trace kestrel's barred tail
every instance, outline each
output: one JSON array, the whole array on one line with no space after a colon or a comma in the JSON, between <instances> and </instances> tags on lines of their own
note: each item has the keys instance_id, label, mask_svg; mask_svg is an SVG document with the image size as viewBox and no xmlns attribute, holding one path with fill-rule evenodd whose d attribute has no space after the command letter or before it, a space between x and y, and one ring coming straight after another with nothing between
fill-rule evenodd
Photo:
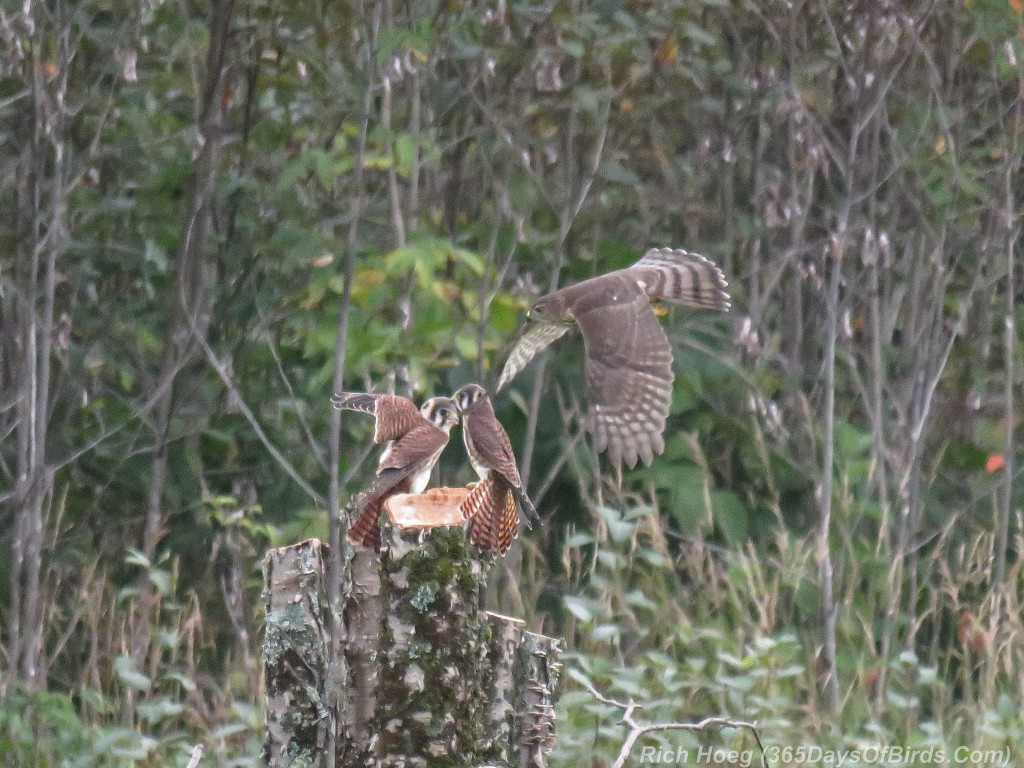
<instances>
[{"instance_id":1,"label":"kestrel's barred tail","mask_svg":"<svg viewBox=\"0 0 1024 768\"><path fill-rule=\"evenodd\" d=\"M463 517L469 522L468 529L470 540L480 550L503 555L511 546L512 542L518 535L518 516L516 504L516 498L508 484L492 473L487 478L477 483L460 507Z\"/></svg>"},{"instance_id":2,"label":"kestrel's barred tail","mask_svg":"<svg viewBox=\"0 0 1024 768\"><path fill-rule=\"evenodd\" d=\"M630 269L636 272L636 277L641 288L648 296L688 306L726 311L730 307L729 296L725 290L728 284L721 269L706 257L680 249L663 248L650 250Z\"/></svg>"},{"instance_id":3,"label":"kestrel's barred tail","mask_svg":"<svg viewBox=\"0 0 1024 768\"><path fill-rule=\"evenodd\" d=\"M346 511L351 522L347 534L348 540L353 543L372 548L376 551L380 551L381 539L380 529L377 522L379 513L387 497L366 498L364 494L359 494L346 505ZM351 518L355 515L355 520Z\"/></svg>"}]
</instances>

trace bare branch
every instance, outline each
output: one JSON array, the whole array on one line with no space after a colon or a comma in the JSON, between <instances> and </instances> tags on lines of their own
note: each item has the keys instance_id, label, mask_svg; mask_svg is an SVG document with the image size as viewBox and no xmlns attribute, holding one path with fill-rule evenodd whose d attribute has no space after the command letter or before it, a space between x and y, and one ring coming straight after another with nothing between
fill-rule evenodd
<instances>
[{"instance_id":1,"label":"bare branch","mask_svg":"<svg viewBox=\"0 0 1024 768\"><path fill-rule=\"evenodd\" d=\"M727 717L707 717L695 723L676 722L652 724L640 724L634 717L635 713L643 707L632 699L624 703L603 695L590 684L585 683L587 689L599 702L624 710L620 722L626 725L629 729L612 768L623 768L626 764L633 746L640 737L649 733L677 730L696 732L704 731L712 727L745 729L750 731L757 744L761 757L761 765L767 768L767 761L764 752L764 748L757 729L757 722L740 720Z\"/></svg>"}]
</instances>

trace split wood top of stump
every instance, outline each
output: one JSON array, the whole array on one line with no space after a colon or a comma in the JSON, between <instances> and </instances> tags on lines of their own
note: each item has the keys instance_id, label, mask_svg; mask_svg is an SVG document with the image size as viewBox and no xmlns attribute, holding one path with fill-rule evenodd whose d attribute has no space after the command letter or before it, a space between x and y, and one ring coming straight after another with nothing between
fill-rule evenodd
<instances>
[{"instance_id":1,"label":"split wood top of stump","mask_svg":"<svg viewBox=\"0 0 1024 768\"><path fill-rule=\"evenodd\" d=\"M392 525L405 529L418 529L462 525L465 520L459 508L461 504L469 494L470 488L459 488L437 487L428 490L421 494L396 494L388 499L385 506Z\"/></svg>"}]
</instances>

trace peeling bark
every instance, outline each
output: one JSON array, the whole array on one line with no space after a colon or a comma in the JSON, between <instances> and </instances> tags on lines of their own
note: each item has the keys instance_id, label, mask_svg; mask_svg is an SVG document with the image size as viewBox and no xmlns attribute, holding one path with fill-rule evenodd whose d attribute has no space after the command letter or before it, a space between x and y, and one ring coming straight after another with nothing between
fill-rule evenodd
<instances>
[{"instance_id":1,"label":"peeling bark","mask_svg":"<svg viewBox=\"0 0 1024 768\"><path fill-rule=\"evenodd\" d=\"M527 632L522 620L488 613L480 607L492 558L483 559L468 538L457 509L467 490L440 488L418 495L397 495L387 502L380 554L358 547L352 562L351 595L344 609L345 640L342 647L348 672L337 700L345 703L336 718L326 702L333 700L326 676L332 642L330 621L325 548L316 540L270 552L266 564L267 631L264 646L267 686L266 758L270 766L399 766L410 767L544 766L554 740L554 692L559 678L561 641ZM332 754L331 736L337 734L338 753Z\"/></svg>"},{"instance_id":2,"label":"peeling bark","mask_svg":"<svg viewBox=\"0 0 1024 768\"><path fill-rule=\"evenodd\" d=\"M561 675L562 666L558 659L562 649L562 640L526 631L519 652L519 662L521 666L516 675L519 697L522 704L522 725L519 735L520 765L541 768L546 765L546 756L554 746L556 725L554 706L557 700L557 688Z\"/></svg>"},{"instance_id":3,"label":"peeling bark","mask_svg":"<svg viewBox=\"0 0 1024 768\"><path fill-rule=\"evenodd\" d=\"M339 744L345 744L344 753L340 764L346 766L361 766L371 761L372 721L376 700L375 692L378 670L378 660L384 612L381 595L380 556L371 547L356 547L351 563L351 591L344 609L344 619L347 630L347 640L343 649L348 671L347 696L343 698L348 702L342 718L347 737L339 740Z\"/></svg>"},{"instance_id":4,"label":"peeling bark","mask_svg":"<svg viewBox=\"0 0 1024 768\"><path fill-rule=\"evenodd\" d=\"M266 631L263 645L266 694L266 723L264 759L271 768L328 766L328 740L335 730L335 718L326 703L329 640L332 627L328 595L325 582L325 549L318 540L311 540L269 552L264 565L265 578L264 599L266 614Z\"/></svg>"},{"instance_id":5,"label":"peeling bark","mask_svg":"<svg viewBox=\"0 0 1024 768\"><path fill-rule=\"evenodd\" d=\"M491 670L490 728L487 734L485 753L490 762L510 763L518 750L518 737L521 727L523 710L516 679L516 663L525 632L525 623L520 620L488 612L487 616L491 629L488 653Z\"/></svg>"}]
</instances>

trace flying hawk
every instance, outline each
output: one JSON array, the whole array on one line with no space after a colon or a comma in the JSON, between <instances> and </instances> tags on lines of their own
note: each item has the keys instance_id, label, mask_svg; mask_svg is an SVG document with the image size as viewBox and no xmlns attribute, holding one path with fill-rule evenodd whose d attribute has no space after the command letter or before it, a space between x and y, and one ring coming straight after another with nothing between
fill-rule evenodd
<instances>
[{"instance_id":1,"label":"flying hawk","mask_svg":"<svg viewBox=\"0 0 1024 768\"><path fill-rule=\"evenodd\" d=\"M585 348L585 376L590 403L585 422L599 452L607 451L610 461L617 467L623 459L632 468L640 458L647 465L664 450L663 434L670 408L673 382L672 349L650 302L663 300L685 306L723 310L730 308L723 272L707 258L681 249L651 249L632 266L580 282L539 298L533 305L501 372L496 390L500 390L541 351L574 327L581 331Z\"/></svg>"}]
</instances>

